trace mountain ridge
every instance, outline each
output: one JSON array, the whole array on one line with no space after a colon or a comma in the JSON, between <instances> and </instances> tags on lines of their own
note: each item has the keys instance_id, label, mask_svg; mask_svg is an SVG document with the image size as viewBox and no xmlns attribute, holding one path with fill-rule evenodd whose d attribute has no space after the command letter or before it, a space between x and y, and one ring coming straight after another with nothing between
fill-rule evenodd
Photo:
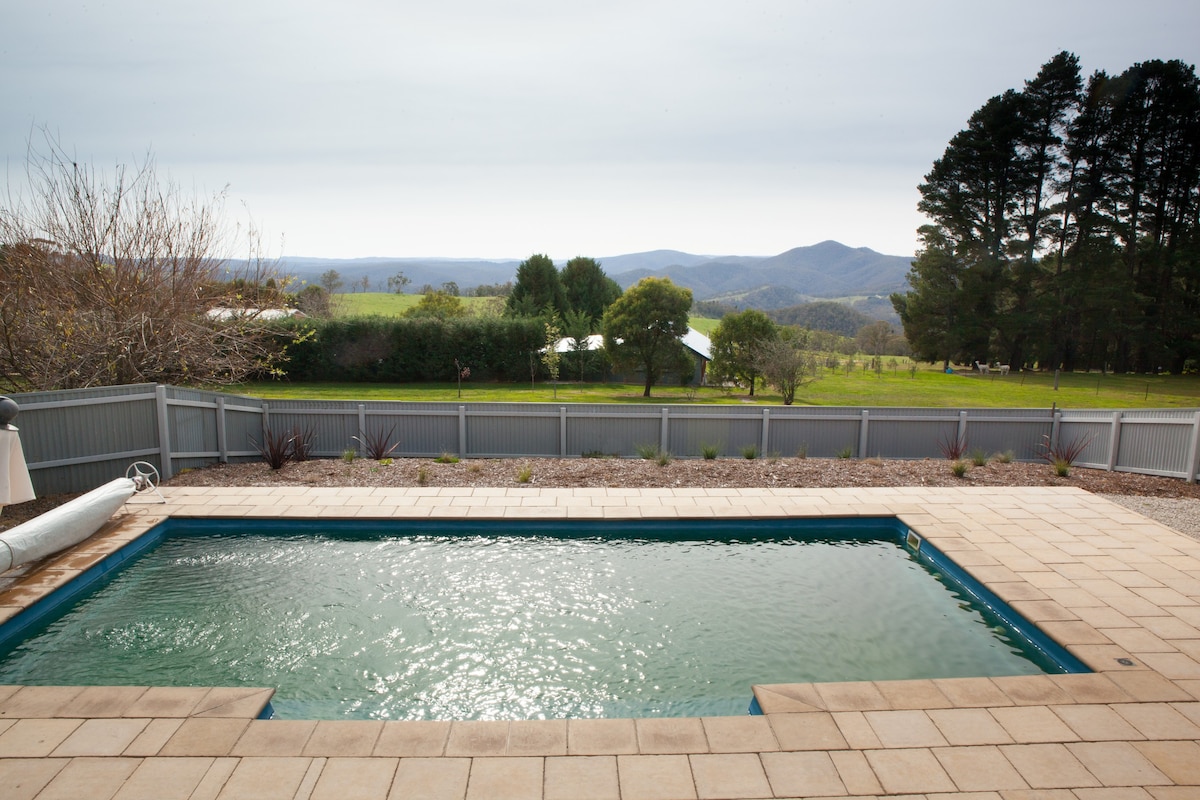
<instances>
[{"instance_id":1,"label":"mountain ridge","mask_svg":"<svg viewBox=\"0 0 1200 800\"><path fill-rule=\"evenodd\" d=\"M624 289L649 276L670 278L676 284L691 289L696 300L719 300L733 305L771 310L814 300L870 296L879 297L904 289L912 257L885 255L865 247L851 247L830 239L812 245L793 248L773 256L701 255L666 249L597 258L604 271ZM515 279L519 259L496 259L385 257L346 259L293 256L280 259L281 272L298 281L319 284L321 275L331 269L338 272L346 288L365 285L369 290L384 291L389 277L401 272L410 280L409 291L418 292L427 285L437 287L452 281L464 290L477 285L501 284Z\"/></svg>"}]
</instances>

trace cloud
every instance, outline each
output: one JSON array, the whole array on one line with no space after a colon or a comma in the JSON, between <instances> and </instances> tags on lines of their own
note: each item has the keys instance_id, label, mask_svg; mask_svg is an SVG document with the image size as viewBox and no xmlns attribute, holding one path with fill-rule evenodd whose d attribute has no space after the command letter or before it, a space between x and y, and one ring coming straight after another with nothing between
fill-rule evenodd
<instances>
[{"instance_id":1,"label":"cloud","mask_svg":"<svg viewBox=\"0 0 1200 800\"><path fill-rule=\"evenodd\" d=\"M943 2L710 2L410 2L278 3L220 0L197 5L119 1L100 5L48 0L6 11L6 40L0 53L0 140L12 177L32 126L45 125L82 159L105 166L153 151L176 179L212 189L228 184L266 228L285 235L290 255L429 255L511 257L549 249L559 256L658 248L759 254L830 238L891 253L911 253L916 241L916 187L951 137L989 96L1020 85L1061 48L1079 53L1085 68L1118 71L1150 57L1196 61L1200 6L1151 1L1132 16L1117 2L1012 2L1001 8Z\"/></svg>"}]
</instances>

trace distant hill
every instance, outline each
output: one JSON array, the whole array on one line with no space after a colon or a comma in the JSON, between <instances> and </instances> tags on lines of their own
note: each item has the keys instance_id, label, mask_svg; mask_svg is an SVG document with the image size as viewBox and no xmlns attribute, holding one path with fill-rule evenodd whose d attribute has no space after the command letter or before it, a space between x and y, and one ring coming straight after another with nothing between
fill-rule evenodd
<instances>
[{"instance_id":1,"label":"distant hill","mask_svg":"<svg viewBox=\"0 0 1200 800\"><path fill-rule=\"evenodd\" d=\"M860 328L876 321L876 317L869 316L842 303L831 301L817 301L789 308L770 311L769 316L780 324L832 332L847 337L854 337Z\"/></svg>"},{"instance_id":2,"label":"distant hill","mask_svg":"<svg viewBox=\"0 0 1200 800\"><path fill-rule=\"evenodd\" d=\"M895 318L886 295L903 289L912 257L884 255L867 248L852 248L832 240L810 246L798 247L774 256L706 256L671 250L661 250L597 258L605 272L625 288L648 276L668 277L677 284L691 289L697 301L711 300L735 308L757 308L768 311L793 307L817 300L837 299L854 304L873 318ZM504 260L433 258L385 258L331 259L294 256L280 259L281 272L298 280L316 284L324 272L336 269L348 290L361 286L364 277L371 291L386 291L387 278L401 272L411 280L407 292L418 292L425 285L439 286L451 280L463 290L479 285L503 283L514 279L520 259Z\"/></svg>"},{"instance_id":3,"label":"distant hill","mask_svg":"<svg viewBox=\"0 0 1200 800\"><path fill-rule=\"evenodd\" d=\"M419 292L424 285L440 286L445 282L454 281L463 289L474 286L508 282L513 279L520 260L498 261L463 259L414 258L375 258L341 259L300 257L288 257L280 259L280 272L294 279L312 284L318 283L321 275L331 269L337 271L345 283L347 292L366 276L371 291L387 291L387 278L401 272L412 281L406 290L410 293Z\"/></svg>"},{"instance_id":4,"label":"distant hill","mask_svg":"<svg viewBox=\"0 0 1200 800\"><path fill-rule=\"evenodd\" d=\"M668 277L677 284L692 289L696 299L729 302L753 292L760 293L754 306L767 309L784 307L813 299L885 294L903 289L912 257L883 255L867 248L851 248L834 241L827 241L807 247L798 247L773 257L721 257L690 265L678 264L656 268L647 267L621 272L605 269L617 282L626 287L650 275ZM763 292L763 287L770 287L774 292ZM760 305L765 301L773 304L768 306Z\"/></svg>"}]
</instances>

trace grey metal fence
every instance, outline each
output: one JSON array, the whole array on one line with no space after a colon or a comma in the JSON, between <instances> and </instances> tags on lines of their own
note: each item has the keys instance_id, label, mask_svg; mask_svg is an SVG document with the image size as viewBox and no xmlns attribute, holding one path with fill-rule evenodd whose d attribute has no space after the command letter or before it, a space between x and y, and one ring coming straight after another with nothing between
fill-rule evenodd
<instances>
[{"instance_id":1,"label":"grey metal fence","mask_svg":"<svg viewBox=\"0 0 1200 800\"><path fill-rule=\"evenodd\" d=\"M965 440L968 449L991 453L1009 451L1019 460L1038 460L1047 444L1079 444L1079 466L1176 477L1194 482L1200 465L1200 410L1112 410L768 407L527 403L442 403L270 400L145 383L131 386L13 395L21 408L17 424L35 488L40 494L85 491L122 474L133 460L153 462L165 478L187 468L259 459L258 446L267 431L302 431L313 440L316 457L336 457L374 437L397 443L396 457L433 457L447 452L463 457L575 457L591 455L633 456L649 446L686 458L713 447L723 456L741 456L751 447L760 455L830 457L939 458L948 444Z\"/></svg>"}]
</instances>

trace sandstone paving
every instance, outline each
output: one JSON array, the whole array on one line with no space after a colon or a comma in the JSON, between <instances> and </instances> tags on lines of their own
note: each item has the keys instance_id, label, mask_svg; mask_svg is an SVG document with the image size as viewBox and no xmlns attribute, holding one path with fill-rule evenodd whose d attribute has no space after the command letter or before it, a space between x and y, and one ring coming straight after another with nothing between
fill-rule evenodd
<instances>
[{"instance_id":1,"label":"sandstone paving","mask_svg":"<svg viewBox=\"0 0 1200 800\"><path fill-rule=\"evenodd\" d=\"M0 584L0 609L18 609L148 530L164 516L306 516L313 512L358 516L506 518L513 514L610 518L819 515L847 513L895 514L1096 671L1086 674L754 686L762 716L529 721L335 721L256 719L272 694L270 687L0 687L0 798L41 800L65 797L162 798L166 800L468 798L647 800L842 797L969 798L973 800L1180 800L1200 797L1200 543L1085 491L1058 487L987 488L697 489L475 489L322 491L266 486L243 490L209 487L163 488L169 502L150 513L130 513L78 552Z\"/></svg>"}]
</instances>

